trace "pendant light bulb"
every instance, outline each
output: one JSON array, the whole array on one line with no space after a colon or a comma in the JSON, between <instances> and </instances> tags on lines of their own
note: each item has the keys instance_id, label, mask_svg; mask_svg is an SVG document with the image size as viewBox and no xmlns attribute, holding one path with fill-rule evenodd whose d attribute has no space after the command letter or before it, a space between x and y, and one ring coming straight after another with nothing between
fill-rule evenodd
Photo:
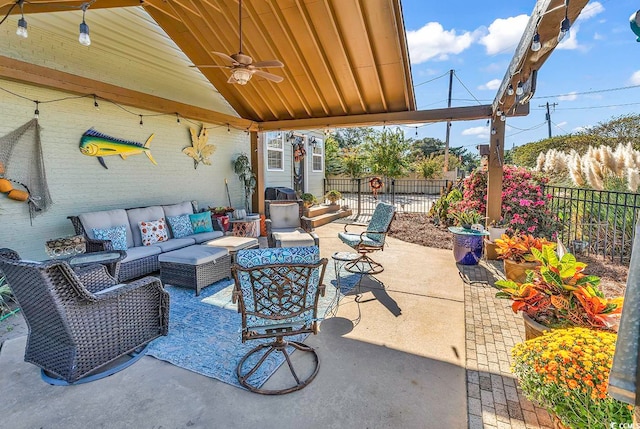
<instances>
[{"instance_id":1,"label":"pendant light bulb","mask_svg":"<svg viewBox=\"0 0 640 429\"><path fill-rule=\"evenodd\" d=\"M516 95L520 96L523 95L524 92L522 82L519 81L518 83L515 91Z\"/></svg>"},{"instance_id":2,"label":"pendant light bulb","mask_svg":"<svg viewBox=\"0 0 640 429\"><path fill-rule=\"evenodd\" d=\"M140 128L143 128L143 116L141 115L139 115L140 119L139 124Z\"/></svg>"},{"instance_id":3,"label":"pendant light bulb","mask_svg":"<svg viewBox=\"0 0 640 429\"><path fill-rule=\"evenodd\" d=\"M84 46L90 46L91 42L89 34L89 28L85 21L85 14L88 7L88 3L82 4L83 17L82 22L79 26L79 43Z\"/></svg>"},{"instance_id":4,"label":"pendant light bulb","mask_svg":"<svg viewBox=\"0 0 640 429\"><path fill-rule=\"evenodd\" d=\"M541 48L540 36L538 32L537 31L533 38L531 46L531 51L536 52L540 50Z\"/></svg>"},{"instance_id":5,"label":"pendant light bulb","mask_svg":"<svg viewBox=\"0 0 640 429\"><path fill-rule=\"evenodd\" d=\"M24 0L22 0L18 2L20 9L21 13L21 17L18 21L18 25L16 31L16 35L23 38L28 38L27 23L25 19L24 20L23 6Z\"/></svg>"},{"instance_id":6,"label":"pendant light bulb","mask_svg":"<svg viewBox=\"0 0 640 429\"><path fill-rule=\"evenodd\" d=\"M500 120L504 122L505 120L506 122L506 114L505 116L504 114L500 116Z\"/></svg>"},{"instance_id":7,"label":"pendant light bulb","mask_svg":"<svg viewBox=\"0 0 640 429\"><path fill-rule=\"evenodd\" d=\"M507 95L509 95L510 96L514 94L514 90L512 84L509 84L507 91Z\"/></svg>"},{"instance_id":8,"label":"pendant light bulb","mask_svg":"<svg viewBox=\"0 0 640 429\"><path fill-rule=\"evenodd\" d=\"M497 129L493 128L491 130L491 135L495 135L496 134L496 130Z\"/></svg>"},{"instance_id":9,"label":"pendant light bulb","mask_svg":"<svg viewBox=\"0 0 640 429\"><path fill-rule=\"evenodd\" d=\"M570 29L570 22L566 14L565 17L561 23L560 31L558 35L558 43L560 43L563 39L569 35Z\"/></svg>"}]
</instances>

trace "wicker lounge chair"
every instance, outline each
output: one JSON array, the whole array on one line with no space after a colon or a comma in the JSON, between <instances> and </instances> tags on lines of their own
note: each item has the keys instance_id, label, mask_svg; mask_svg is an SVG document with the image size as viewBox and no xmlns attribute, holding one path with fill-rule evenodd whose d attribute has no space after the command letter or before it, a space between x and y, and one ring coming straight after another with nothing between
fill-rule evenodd
<instances>
[{"instance_id":1,"label":"wicker lounge chair","mask_svg":"<svg viewBox=\"0 0 640 429\"><path fill-rule=\"evenodd\" d=\"M385 203L378 203L368 225L359 225L366 226L366 230L359 233L348 232L348 228L351 224L345 224L344 231L338 234L340 240L351 247L361 255L358 258L346 263L345 267L348 271L356 273L377 274L384 270L383 266L369 257L368 254L379 250L384 250L385 239L395 215L395 206Z\"/></svg>"},{"instance_id":2,"label":"wicker lounge chair","mask_svg":"<svg viewBox=\"0 0 640 429\"><path fill-rule=\"evenodd\" d=\"M278 233L288 233L297 232L308 237L309 241L318 247L319 243L319 238L312 230L310 219L302 215L304 206L302 200L265 200L265 223L269 247L277 247Z\"/></svg>"},{"instance_id":3,"label":"wicker lounge chair","mask_svg":"<svg viewBox=\"0 0 640 429\"><path fill-rule=\"evenodd\" d=\"M69 384L81 382L82 377L101 378L95 375L96 370L117 359L141 348L155 338L168 333L169 296L158 278L146 277L130 284L118 284L102 265L93 265L74 271L66 262L53 260L42 263L22 261L17 253L9 249L0 249L0 269L4 274L22 310L29 329L25 360L43 369L43 379L54 377Z\"/></svg>"},{"instance_id":4,"label":"wicker lounge chair","mask_svg":"<svg viewBox=\"0 0 640 429\"><path fill-rule=\"evenodd\" d=\"M237 262L232 269L235 281L233 296L234 302L238 301L238 311L242 313L242 341L267 338L276 339L271 342L259 344L242 358L237 367L237 374L240 384L254 392L271 395L288 393L304 388L315 378L319 369L318 357L314 349L301 342L283 340L285 336L310 333L317 334L318 330L317 310L319 296L324 295L325 287L322 283L327 262L326 259L319 260L319 250L317 246L247 250L238 251ZM262 389L250 378L264 362L267 356L274 352L284 354L287 363L295 382L292 386L279 389ZM308 375L300 377L292 365L287 348L312 353L313 363Z\"/></svg>"}]
</instances>

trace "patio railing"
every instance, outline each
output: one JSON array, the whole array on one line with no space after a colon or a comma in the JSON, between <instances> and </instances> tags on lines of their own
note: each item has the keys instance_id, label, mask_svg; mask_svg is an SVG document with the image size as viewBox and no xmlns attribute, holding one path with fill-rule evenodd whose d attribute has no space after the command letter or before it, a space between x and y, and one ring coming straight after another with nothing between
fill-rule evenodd
<instances>
[{"instance_id":1,"label":"patio railing","mask_svg":"<svg viewBox=\"0 0 640 429\"><path fill-rule=\"evenodd\" d=\"M545 192L552 195L551 209L560 222L559 237L563 243L567 244L572 252L579 254L584 253L602 256L611 260L618 260L622 263L628 264L630 260L636 224L640 210L640 194L553 186L545 186Z\"/></svg>"},{"instance_id":2,"label":"patio railing","mask_svg":"<svg viewBox=\"0 0 640 429\"><path fill-rule=\"evenodd\" d=\"M370 182L373 177L354 179L325 179L324 186L325 193L331 190L337 190L341 192L342 198L337 204L349 206L353 212L351 219L361 220L372 214L378 202L385 202L395 205L398 211L408 213L428 213L432 205L440 196L442 191L448 187L451 182L446 180L383 179L381 187L376 191Z\"/></svg>"}]
</instances>

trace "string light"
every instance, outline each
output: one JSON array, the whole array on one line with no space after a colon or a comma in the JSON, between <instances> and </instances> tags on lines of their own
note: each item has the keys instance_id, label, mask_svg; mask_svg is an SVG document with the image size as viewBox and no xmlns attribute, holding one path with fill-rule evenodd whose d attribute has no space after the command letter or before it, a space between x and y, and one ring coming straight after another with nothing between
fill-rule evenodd
<instances>
[{"instance_id":1,"label":"string light","mask_svg":"<svg viewBox=\"0 0 640 429\"><path fill-rule=\"evenodd\" d=\"M418 135L418 127L415 127L415 136L417 139Z\"/></svg>"},{"instance_id":2,"label":"string light","mask_svg":"<svg viewBox=\"0 0 640 429\"><path fill-rule=\"evenodd\" d=\"M520 96L523 95L524 91L523 89L523 85L521 81L518 82L518 83L515 91L516 95Z\"/></svg>"},{"instance_id":3,"label":"string light","mask_svg":"<svg viewBox=\"0 0 640 429\"><path fill-rule=\"evenodd\" d=\"M26 20L24 19L23 6L24 0L20 0L18 4L19 4L20 9L21 13L21 17L18 21L18 25L16 30L16 34L20 37L26 38L28 37L27 24Z\"/></svg>"},{"instance_id":4,"label":"string light","mask_svg":"<svg viewBox=\"0 0 640 429\"><path fill-rule=\"evenodd\" d=\"M142 129L143 125L143 115L139 115L140 120L139 123L139 124Z\"/></svg>"},{"instance_id":5,"label":"string light","mask_svg":"<svg viewBox=\"0 0 640 429\"><path fill-rule=\"evenodd\" d=\"M568 18L568 12L569 0L565 0L565 18L561 21L560 31L557 38L559 44L569 33L570 29L570 21Z\"/></svg>"},{"instance_id":6,"label":"string light","mask_svg":"<svg viewBox=\"0 0 640 429\"><path fill-rule=\"evenodd\" d=\"M538 32L536 31L535 36L534 34L531 46L531 51L536 52L540 50L541 48L540 36Z\"/></svg>"},{"instance_id":7,"label":"string light","mask_svg":"<svg viewBox=\"0 0 640 429\"><path fill-rule=\"evenodd\" d=\"M37 119L39 118L39 101L34 101L36 106L34 113L34 118Z\"/></svg>"},{"instance_id":8,"label":"string light","mask_svg":"<svg viewBox=\"0 0 640 429\"><path fill-rule=\"evenodd\" d=\"M95 107L96 111L99 111L99 105L97 101L96 95L93 95L94 105L94 109Z\"/></svg>"},{"instance_id":9,"label":"string light","mask_svg":"<svg viewBox=\"0 0 640 429\"><path fill-rule=\"evenodd\" d=\"M514 93L513 85L511 84L509 84L507 91L507 95L512 96Z\"/></svg>"},{"instance_id":10,"label":"string light","mask_svg":"<svg viewBox=\"0 0 640 429\"><path fill-rule=\"evenodd\" d=\"M495 135L497 131L496 131L495 127L491 129L491 135Z\"/></svg>"},{"instance_id":11,"label":"string light","mask_svg":"<svg viewBox=\"0 0 640 429\"><path fill-rule=\"evenodd\" d=\"M230 134L230 126L231 125L227 124L227 134Z\"/></svg>"},{"instance_id":12,"label":"string light","mask_svg":"<svg viewBox=\"0 0 640 429\"><path fill-rule=\"evenodd\" d=\"M83 3L81 7L83 15L82 16L82 22L79 26L79 43L84 46L90 46L91 42L89 34L89 28L85 21L85 14L91 3Z\"/></svg>"},{"instance_id":13,"label":"string light","mask_svg":"<svg viewBox=\"0 0 640 429\"><path fill-rule=\"evenodd\" d=\"M176 121L179 125L181 122L179 113L177 113L177 112L175 113L176 117Z\"/></svg>"}]
</instances>

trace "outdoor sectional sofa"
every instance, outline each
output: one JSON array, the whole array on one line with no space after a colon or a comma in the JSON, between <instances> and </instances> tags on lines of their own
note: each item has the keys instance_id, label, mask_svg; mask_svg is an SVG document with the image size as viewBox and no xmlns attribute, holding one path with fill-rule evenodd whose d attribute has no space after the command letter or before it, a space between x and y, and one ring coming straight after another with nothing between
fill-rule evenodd
<instances>
[{"instance_id":1,"label":"outdoor sectional sofa","mask_svg":"<svg viewBox=\"0 0 640 429\"><path fill-rule=\"evenodd\" d=\"M120 262L119 281L126 281L160 270L158 258L160 254L216 239L225 235L219 230L198 233L178 238L174 238L171 228L167 228L169 239L149 245L143 245L139 223L153 221L164 218L186 215L195 213L191 202L183 202L178 204L126 209L118 209L85 213L75 216L69 216L77 234L85 236L87 243L87 252L106 251L114 249L112 241L97 239L94 231L124 226L126 234L126 257ZM214 228L219 228L218 224L214 224Z\"/></svg>"}]
</instances>

